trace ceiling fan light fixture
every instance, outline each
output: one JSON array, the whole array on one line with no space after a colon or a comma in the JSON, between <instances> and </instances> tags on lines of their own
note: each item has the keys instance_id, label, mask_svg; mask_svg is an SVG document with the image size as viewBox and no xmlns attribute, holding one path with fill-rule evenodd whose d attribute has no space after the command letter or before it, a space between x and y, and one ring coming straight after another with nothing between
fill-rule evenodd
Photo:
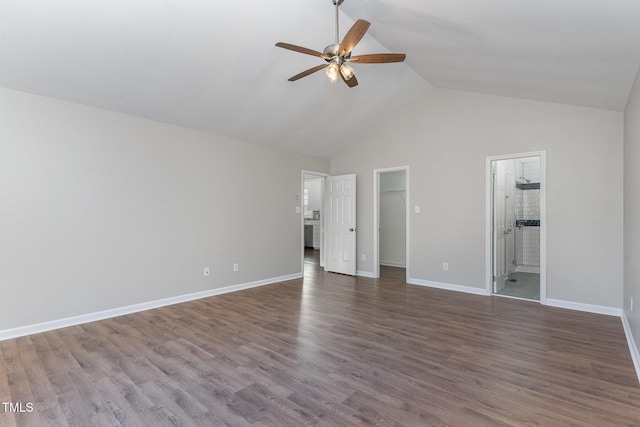
<instances>
[{"instance_id":1,"label":"ceiling fan light fixture","mask_svg":"<svg viewBox=\"0 0 640 427\"><path fill-rule=\"evenodd\" d=\"M329 64L316 66L302 72L288 79L290 81L295 81L325 68L326 76L331 83L336 83L341 76L348 87L353 88L359 84L352 68L346 62L355 62L363 64L401 62L405 61L405 54L383 53L352 56L352 51L365 35L370 25L368 21L359 19L354 23L340 42L339 35L339 14L338 7L345 0L331 0L335 8L335 43L328 46L322 52L282 42L277 42L275 46L324 59Z\"/></svg>"},{"instance_id":2,"label":"ceiling fan light fixture","mask_svg":"<svg viewBox=\"0 0 640 427\"><path fill-rule=\"evenodd\" d=\"M340 67L340 71L342 75L345 80L349 80L353 77L354 73L354 72L353 68L346 64L344 64Z\"/></svg>"},{"instance_id":3,"label":"ceiling fan light fixture","mask_svg":"<svg viewBox=\"0 0 640 427\"><path fill-rule=\"evenodd\" d=\"M331 83L336 83L338 80L340 69L338 65L334 62L331 62L326 68L326 75L328 79Z\"/></svg>"}]
</instances>

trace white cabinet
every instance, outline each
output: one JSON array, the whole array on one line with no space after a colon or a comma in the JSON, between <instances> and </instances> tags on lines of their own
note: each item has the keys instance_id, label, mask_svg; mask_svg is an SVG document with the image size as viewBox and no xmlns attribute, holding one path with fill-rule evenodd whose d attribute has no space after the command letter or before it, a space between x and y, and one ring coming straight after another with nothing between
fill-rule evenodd
<instances>
[{"instance_id":1,"label":"white cabinet","mask_svg":"<svg viewBox=\"0 0 640 427\"><path fill-rule=\"evenodd\" d=\"M320 249L320 225L314 225L313 228L313 248L316 249Z\"/></svg>"},{"instance_id":2,"label":"white cabinet","mask_svg":"<svg viewBox=\"0 0 640 427\"><path fill-rule=\"evenodd\" d=\"M307 219L305 222L305 230L306 230L310 227L312 227L311 239L313 248L316 249L320 249L321 239L321 232L320 221L318 220ZM305 246L312 246L308 242L307 237L307 233L305 232Z\"/></svg>"}]
</instances>

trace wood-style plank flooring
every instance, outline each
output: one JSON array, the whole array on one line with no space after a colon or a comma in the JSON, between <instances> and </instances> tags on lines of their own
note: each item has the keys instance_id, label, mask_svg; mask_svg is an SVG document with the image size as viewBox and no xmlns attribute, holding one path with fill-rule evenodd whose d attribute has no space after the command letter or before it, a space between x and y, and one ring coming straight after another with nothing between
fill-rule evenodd
<instances>
[{"instance_id":1,"label":"wood-style plank flooring","mask_svg":"<svg viewBox=\"0 0 640 427\"><path fill-rule=\"evenodd\" d=\"M409 285L404 282L404 269L385 268L381 279L354 278L320 271L310 251L304 280L294 280L26 337L0 342L0 402L32 402L33 413L10 413L0 408L0 426L327 426L372 425L399 426L507 426L530 425L553 426L640 426L640 389L619 318L546 307L533 302L496 297L486 297Z\"/></svg>"}]
</instances>

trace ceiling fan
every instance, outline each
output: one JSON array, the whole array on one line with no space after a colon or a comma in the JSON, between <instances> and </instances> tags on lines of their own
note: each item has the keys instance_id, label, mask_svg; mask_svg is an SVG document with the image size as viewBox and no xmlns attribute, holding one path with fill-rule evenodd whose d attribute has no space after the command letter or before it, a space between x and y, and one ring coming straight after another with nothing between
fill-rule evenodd
<instances>
[{"instance_id":1,"label":"ceiling fan","mask_svg":"<svg viewBox=\"0 0 640 427\"><path fill-rule=\"evenodd\" d=\"M335 7L335 43L328 46L322 52L282 42L276 43L278 47L322 58L327 62L304 71L288 79L288 81L295 81L318 71L326 68L326 75L330 82L335 83L339 77L350 87L355 87L358 83L353 68L348 63L360 63L364 64L401 62L405 61L406 54L389 53L371 54L352 56L351 52L368 30L370 23L362 19L357 20L347 33L341 43L339 42L338 9L344 0L331 0Z\"/></svg>"}]
</instances>

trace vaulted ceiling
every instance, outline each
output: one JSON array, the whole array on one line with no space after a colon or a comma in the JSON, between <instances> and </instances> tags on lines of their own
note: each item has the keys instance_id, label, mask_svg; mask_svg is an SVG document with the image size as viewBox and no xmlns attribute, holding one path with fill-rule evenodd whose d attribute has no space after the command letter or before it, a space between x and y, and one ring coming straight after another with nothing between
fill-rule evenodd
<instances>
[{"instance_id":1,"label":"vaulted ceiling","mask_svg":"<svg viewBox=\"0 0 640 427\"><path fill-rule=\"evenodd\" d=\"M362 137L373 126L431 88L437 87L622 111L640 64L640 0L345 0L340 9L340 38L359 17L373 24L353 54L392 52L407 53L405 63L353 65L360 84L354 88L328 82L322 71L291 83L287 78L321 63L322 59L277 48L274 43L282 41L321 51L334 41L334 7L331 0L248 0L244 1L170 0L0 0L0 83L2 87L42 95L331 158L345 143Z\"/></svg>"}]
</instances>

